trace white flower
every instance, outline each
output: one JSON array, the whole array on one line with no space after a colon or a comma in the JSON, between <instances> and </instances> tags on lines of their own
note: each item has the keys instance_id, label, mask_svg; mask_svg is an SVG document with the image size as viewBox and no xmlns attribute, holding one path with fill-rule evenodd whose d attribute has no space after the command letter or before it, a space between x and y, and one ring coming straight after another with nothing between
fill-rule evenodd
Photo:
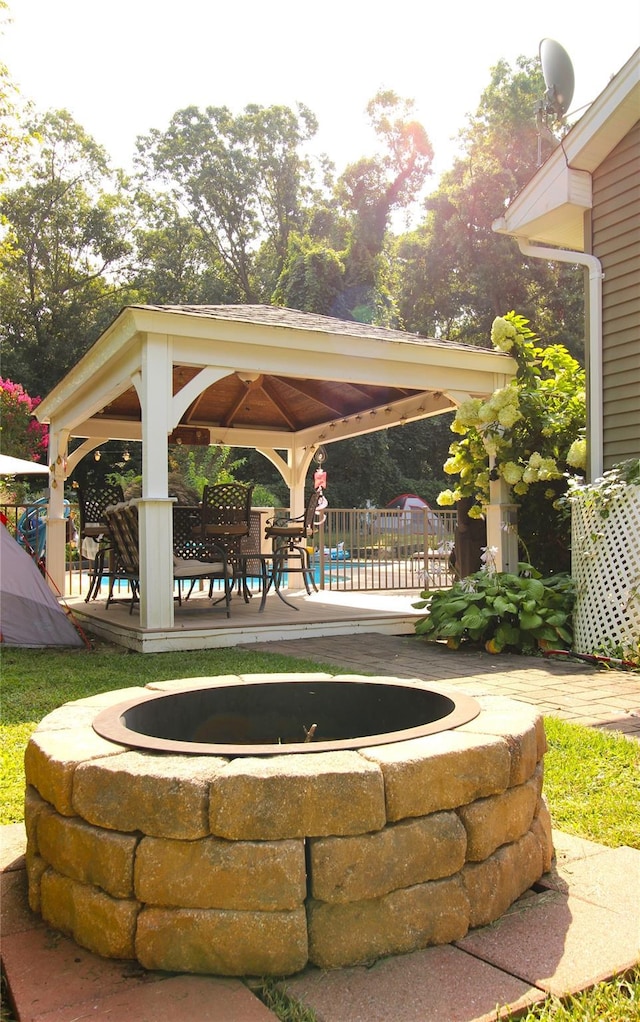
<instances>
[{"instance_id":1,"label":"white flower","mask_svg":"<svg viewBox=\"0 0 640 1022\"><path fill-rule=\"evenodd\" d=\"M587 444L586 439L576 439L571 445L567 454L567 463L573 467L585 469L587 461Z\"/></svg>"},{"instance_id":2,"label":"white flower","mask_svg":"<svg viewBox=\"0 0 640 1022\"><path fill-rule=\"evenodd\" d=\"M481 570L482 570L490 574L496 573L496 556L498 553L498 548L494 546L489 547L481 547L482 553L480 558L482 565Z\"/></svg>"},{"instance_id":3,"label":"white flower","mask_svg":"<svg viewBox=\"0 0 640 1022\"><path fill-rule=\"evenodd\" d=\"M516 329L514 325L502 317L496 317L492 325L491 334L491 339L494 346L499 350L506 352L510 350L517 335Z\"/></svg>"},{"instance_id":4,"label":"white flower","mask_svg":"<svg viewBox=\"0 0 640 1022\"><path fill-rule=\"evenodd\" d=\"M515 462L507 462L502 465L500 470L503 477L508 484L514 485L521 480L523 473L523 468Z\"/></svg>"},{"instance_id":5,"label":"white flower","mask_svg":"<svg viewBox=\"0 0 640 1022\"><path fill-rule=\"evenodd\" d=\"M454 493L449 489L440 492L437 497L437 502L439 506L452 506L455 502Z\"/></svg>"}]
</instances>

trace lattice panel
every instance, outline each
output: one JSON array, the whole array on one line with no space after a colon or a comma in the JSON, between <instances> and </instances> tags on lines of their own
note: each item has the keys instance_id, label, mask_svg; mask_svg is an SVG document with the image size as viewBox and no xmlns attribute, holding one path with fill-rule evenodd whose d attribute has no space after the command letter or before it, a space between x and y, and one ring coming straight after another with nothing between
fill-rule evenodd
<instances>
[{"instance_id":1,"label":"lattice panel","mask_svg":"<svg viewBox=\"0 0 640 1022\"><path fill-rule=\"evenodd\" d=\"M635 649L640 639L640 486L629 486L626 495L612 505L608 519L602 519L598 513L586 507L584 500L579 498L573 503L572 524L572 574L576 585L577 595L574 616L574 647L577 652L590 653L601 646L618 645L626 649Z\"/></svg>"}]
</instances>

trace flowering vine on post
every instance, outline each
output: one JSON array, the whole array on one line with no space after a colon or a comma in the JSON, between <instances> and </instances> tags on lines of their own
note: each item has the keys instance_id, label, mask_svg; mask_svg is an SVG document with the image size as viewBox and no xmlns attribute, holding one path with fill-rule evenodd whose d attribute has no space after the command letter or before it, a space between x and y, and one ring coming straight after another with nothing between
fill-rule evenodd
<instances>
[{"instance_id":1,"label":"flowering vine on post","mask_svg":"<svg viewBox=\"0 0 640 1022\"><path fill-rule=\"evenodd\" d=\"M514 357L518 367L516 377L505 387L495 391L490 397L469 399L460 405L450 429L461 438L451 444L444 469L448 474L460 476L457 485L440 493L437 500L440 505L452 505L464 497L474 499L469 512L470 517L483 518L490 500L490 480L501 478L511 487L515 500L526 495L532 485L562 479L569 467L580 470L586 467L586 418L585 372L563 345L537 346L538 337L528 328L528 321L512 311L494 320L491 336L493 347ZM544 494L553 502L558 496L556 488L548 487Z\"/></svg>"}]
</instances>

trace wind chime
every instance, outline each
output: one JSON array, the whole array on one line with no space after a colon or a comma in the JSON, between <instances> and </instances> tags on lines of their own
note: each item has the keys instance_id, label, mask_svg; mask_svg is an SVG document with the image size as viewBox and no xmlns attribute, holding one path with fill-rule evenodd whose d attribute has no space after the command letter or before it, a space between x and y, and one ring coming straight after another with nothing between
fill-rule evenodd
<instances>
[{"instance_id":1,"label":"wind chime","mask_svg":"<svg viewBox=\"0 0 640 1022\"><path fill-rule=\"evenodd\" d=\"M316 515L319 519L317 525L322 524L327 516L322 513L328 506L328 501L324 493L327 483L327 473L323 466L326 461L327 455L326 449L322 446L315 451L314 460L318 466L314 473L314 489L318 493L319 497L316 507Z\"/></svg>"}]
</instances>

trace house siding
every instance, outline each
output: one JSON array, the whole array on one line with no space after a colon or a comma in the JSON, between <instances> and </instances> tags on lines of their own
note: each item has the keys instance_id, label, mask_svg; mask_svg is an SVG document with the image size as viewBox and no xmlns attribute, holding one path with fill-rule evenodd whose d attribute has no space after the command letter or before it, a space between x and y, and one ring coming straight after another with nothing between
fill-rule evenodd
<instances>
[{"instance_id":1,"label":"house siding","mask_svg":"<svg viewBox=\"0 0 640 1022\"><path fill-rule=\"evenodd\" d=\"M591 219L591 250L601 261L604 273L603 288L603 417L604 470L621 460L640 457L640 121L634 127L593 174L593 203Z\"/></svg>"}]
</instances>

